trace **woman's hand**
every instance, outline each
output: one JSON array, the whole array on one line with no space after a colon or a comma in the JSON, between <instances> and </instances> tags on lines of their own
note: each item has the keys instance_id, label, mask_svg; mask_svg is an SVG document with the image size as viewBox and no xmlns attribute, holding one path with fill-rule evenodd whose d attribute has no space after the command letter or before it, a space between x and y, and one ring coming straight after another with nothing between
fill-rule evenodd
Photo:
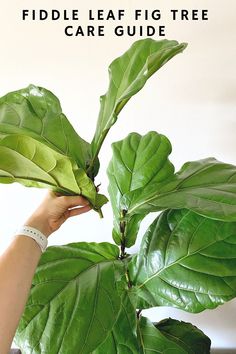
<instances>
[{"instance_id":1,"label":"woman's hand","mask_svg":"<svg viewBox=\"0 0 236 354\"><path fill-rule=\"evenodd\" d=\"M31 216L25 223L25 225L33 227L41 231L44 235L48 237L52 233L58 229L69 217L75 216L90 211L91 207L88 201L84 197L80 196L57 196L53 191L49 191L46 197L41 204Z\"/></svg>"},{"instance_id":2,"label":"woman's hand","mask_svg":"<svg viewBox=\"0 0 236 354\"><path fill-rule=\"evenodd\" d=\"M33 276L39 260L41 256L41 251L35 241L28 237L22 235L22 237L16 237L0 258L0 284L4 284L0 292L0 354L9 353L10 347L21 316L24 309L31 285ZM57 230L69 217L81 214L90 210L91 208L87 200L80 196L57 196L54 192L49 192L41 204L26 222L25 225L34 227L43 233L47 237L53 232Z\"/></svg>"}]
</instances>

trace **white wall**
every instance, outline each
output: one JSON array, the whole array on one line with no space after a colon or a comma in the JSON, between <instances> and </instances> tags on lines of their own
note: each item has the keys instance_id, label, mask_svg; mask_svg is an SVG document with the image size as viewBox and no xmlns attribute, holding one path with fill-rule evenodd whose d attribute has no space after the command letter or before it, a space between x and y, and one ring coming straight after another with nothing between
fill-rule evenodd
<instances>
[{"instance_id":1,"label":"white wall","mask_svg":"<svg viewBox=\"0 0 236 354\"><path fill-rule=\"evenodd\" d=\"M163 21L167 28L167 38L188 42L189 46L183 54L177 56L154 76L140 93L130 101L121 114L118 122L111 132L101 152L101 171L96 182L102 182L101 192L106 192L107 180L105 172L111 153L110 145L112 141L121 139L132 131L144 133L150 130L156 130L167 135L173 143L172 159L177 169L186 161L212 156L224 161L236 164L235 150L236 146L235 134L236 128L235 106L236 72L235 67L236 51L235 47L236 37L235 15L236 5L234 0L229 0L223 3L218 0L192 0L158 1L150 0L146 2L139 0L132 1L120 0L119 7L128 9L141 8L161 8L165 14L171 8L209 8L209 22L185 23ZM0 74L1 80L0 95L26 86L30 83L46 87L54 92L60 99L65 113L79 133L89 141L92 137L99 107L99 95L106 91L108 80L107 67L111 60L126 50L135 38L109 36L98 38L67 38L62 33L64 25L60 23L34 24L21 22L20 17L20 8L50 8L50 0L37 1L25 0L23 6L21 0L1 3L0 20L1 51L0 62ZM210 336L215 347L236 347L235 325L236 301L232 301L217 309L194 315L169 308L163 308L146 311L153 321L170 316L194 323ZM15 185L0 185L1 202L0 207L1 216L0 231L0 253L5 249L17 225L22 224L26 218L38 204L45 192L43 190L29 189ZM91 241L111 241L112 216L110 206L104 206L105 219L100 220L94 212L68 221L48 242L52 245L84 240ZM107 0L96 1L90 0L85 2L58 0L54 8L79 8L84 12L89 8L118 8ZM153 216L143 222L140 235L153 217Z\"/></svg>"}]
</instances>

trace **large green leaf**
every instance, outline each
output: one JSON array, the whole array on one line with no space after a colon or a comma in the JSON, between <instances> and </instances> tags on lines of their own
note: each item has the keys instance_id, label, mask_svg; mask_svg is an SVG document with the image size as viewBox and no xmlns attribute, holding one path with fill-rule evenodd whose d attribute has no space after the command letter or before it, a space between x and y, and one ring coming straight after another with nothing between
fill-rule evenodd
<instances>
[{"instance_id":1,"label":"large green leaf","mask_svg":"<svg viewBox=\"0 0 236 354\"><path fill-rule=\"evenodd\" d=\"M9 93L0 99L0 132L5 133L11 133L24 134L32 137L49 146L59 152L75 160L79 167L85 169L88 164L91 157L91 146L78 135L62 111L58 98L51 92L43 88L31 85L26 88L13 92Z\"/></svg>"},{"instance_id":2,"label":"large green leaf","mask_svg":"<svg viewBox=\"0 0 236 354\"><path fill-rule=\"evenodd\" d=\"M140 347L139 354L151 354L155 353L164 354L188 354L192 353L187 351L174 340L170 339L166 336L161 333L147 318L143 317L139 320L138 328L140 341Z\"/></svg>"},{"instance_id":3,"label":"large green leaf","mask_svg":"<svg viewBox=\"0 0 236 354\"><path fill-rule=\"evenodd\" d=\"M100 98L101 106L96 131L92 143L93 158L95 158L98 154L102 144L109 130L116 121L119 113L132 96L142 89L148 79L169 60L177 54L182 52L186 47L186 43L179 44L177 41L170 41L168 40L156 41L151 38L137 41L124 54L113 61L109 67L109 85L107 93Z\"/></svg>"},{"instance_id":4,"label":"large green leaf","mask_svg":"<svg viewBox=\"0 0 236 354\"><path fill-rule=\"evenodd\" d=\"M99 209L106 201L105 197L97 194L96 188L83 169L79 168L73 160L57 152L46 145L30 137L22 135L13 134L11 135L0 135L0 183L9 183L18 182L26 186L35 187L46 187L58 192L71 195L80 194L86 197L91 203L95 209Z\"/></svg>"},{"instance_id":5,"label":"large green leaf","mask_svg":"<svg viewBox=\"0 0 236 354\"><path fill-rule=\"evenodd\" d=\"M130 261L129 268L130 279L134 286L133 291L138 297L137 308L146 308L156 306L173 306L191 312L198 312L216 307L230 300L236 296L236 223L222 222L203 217L186 209L172 210L163 212L151 225L144 236L139 253Z\"/></svg>"},{"instance_id":6,"label":"large green leaf","mask_svg":"<svg viewBox=\"0 0 236 354\"><path fill-rule=\"evenodd\" d=\"M126 194L120 202L121 208L127 210L127 218L135 214L141 214L171 208L177 209L180 208L186 208L210 218L225 221L236 221L236 166L218 161L213 158L209 158L184 164L180 171L169 181L165 182L160 185L152 186L143 192L141 189Z\"/></svg>"},{"instance_id":7,"label":"large green leaf","mask_svg":"<svg viewBox=\"0 0 236 354\"><path fill-rule=\"evenodd\" d=\"M137 333L137 321L136 310L133 305L129 298L128 292L124 292L122 299L122 304L119 316L117 321L108 337L105 342L98 347L92 354L105 354L103 353L112 354L138 354L139 351Z\"/></svg>"},{"instance_id":8,"label":"large green leaf","mask_svg":"<svg viewBox=\"0 0 236 354\"><path fill-rule=\"evenodd\" d=\"M162 332L163 335L170 340L176 343L185 350L186 353L191 354L210 354L211 340L204 333L195 326L189 323L168 318L163 320L160 322L154 324L157 329Z\"/></svg>"},{"instance_id":9,"label":"large green leaf","mask_svg":"<svg viewBox=\"0 0 236 354\"><path fill-rule=\"evenodd\" d=\"M122 140L112 144L113 152L113 156L108 168L109 184L109 192L114 214L114 224L113 237L119 245L122 241L122 235L120 229L120 223L122 223L122 209L120 203L123 195L140 188L144 194L147 189L171 178L174 174L174 168L168 159L168 156L171 152L171 144L165 136L152 131L143 136L136 133L132 133ZM138 231L139 225L146 213L132 216L125 225L123 235L126 247L131 247L135 242L136 236Z\"/></svg>"},{"instance_id":10,"label":"large green leaf","mask_svg":"<svg viewBox=\"0 0 236 354\"><path fill-rule=\"evenodd\" d=\"M90 353L103 342L117 320L121 304L121 299L117 290L117 282L122 277L123 269L122 262L118 261L119 251L117 246L106 243L88 243L82 242L59 246L49 247L42 256L34 277L30 295L18 328L16 336L16 342L24 354L32 353L37 354L47 353L54 354L85 354Z\"/></svg>"}]
</instances>

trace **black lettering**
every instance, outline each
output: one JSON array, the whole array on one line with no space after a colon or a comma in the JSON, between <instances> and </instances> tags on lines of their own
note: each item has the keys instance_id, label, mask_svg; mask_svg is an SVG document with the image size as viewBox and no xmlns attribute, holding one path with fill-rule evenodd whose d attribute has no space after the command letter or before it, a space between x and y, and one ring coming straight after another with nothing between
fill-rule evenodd
<instances>
[{"instance_id":1,"label":"black lettering","mask_svg":"<svg viewBox=\"0 0 236 354\"><path fill-rule=\"evenodd\" d=\"M176 17L178 10L170 10L173 16L172 15L173 20L176 20Z\"/></svg>"},{"instance_id":2,"label":"black lettering","mask_svg":"<svg viewBox=\"0 0 236 354\"><path fill-rule=\"evenodd\" d=\"M155 28L152 26L147 26L147 36L149 36L149 37L154 35L155 33Z\"/></svg>"},{"instance_id":3,"label":"black lettering","mask_svg":"<svg viewBox=\"0 0 236 354\"><path fill-rule=\"evenodd\" d=\"M115 18L114 14L112 10L109 10L107 15L106 20L111 20L109 19L115 20Z\"/></svg>"},{"instance_id":4,"label":"black lettering","mask_svg":"<svg viewBox=\"0 0 236 354\"><path fill-rule=\"evenodd\" d=\"M69 20L69 18L67 14L67 10L64 10L64 20Z\"/></svg>"},{"instance_id":5,"label":"black lettering","mask_svg":"<svg viewBox=\"0 0 236 354\"><path fill-rule=\"evenodd\" d=\"M87 31L87 35L90 36L94 36L95 35L94 32L94 26L88 26Z\"/></svg>"},{"instance_id":6,"label":"black lettering","mask_svg":"<svg viewBox=\"0 0 236 354\"><path fill-rule=\"evenodd\" d=\"M142 11L140 9L136 9L135 12L135 20L139 20L138 19L141 15Z\"/></svg>"},{"instance_id":7,"label":"black lettering","mask_svg":"<svg viewBox=\"0 0 236 354\"><path fill-rule=\"evenodd\" d=\"M78 26L77 30L75 34L75 36L79 36L78 35L84 36L84 34L83 30L81 26Z\"/></svg>"},{"instance_id":8,"label":"black lettering","mask_svg":"<svg viewBox=\"0 0 236 354\"><path fill-rule=\"evenodd\" d=\"M114 31L117 36L123 36L124 32L123 27L122 26L118 26L114 28L116 29Z\"/></svg>"},{"instance_id":9,"label":"black lettering","mask_svg":"<svg viewBox=\"0 0 236 354\"><path fill-rule=\"evenodd\" d=\"M198 20L198 10L192 10L192 20Z\"/></svg>"},{"instance_id":10,"label":"black lettering","mask_svg":"<svg viewBox=\"0 0 236 354\"><path fill-rule=\"evenodd\" d=\"M161 14L160 10L154 10L152 13L152 18L155 20L160 20L161 18Z\"/></svg>"},{"instance_id":11,"label":"black lettering","mask_svg":"<svg viewBox=\"0 0 236 354\"><path fill-rule=\"evenodd\" d=\"M22 10L22 20L26 20L25 19L29 14L29 10Z\"/></svg>"},{"instance_id":12,"label":"black lettering","mask_svg":"<svg viewBox=\"0 0 236 354\"><path fill-rule=\"evenodd\" d=\"M98 26L98 36L104 36L104 26Z\"/></svg>"},{"instance_id":13,"label":"black lettering","mask_svg":"<svg viewBox=\"0 0 236 354\"><path fill-rule=\"evenodd\" d=\"M159 26L159 36L165 36L165 26Z\"/></svg>"},{"instance_id":14,"label":"black lettering","mask_svg":"<svg viewBox=\"0 0 236 354\"><path fill-rule=\"evenodd\" d=\"M89 20L94 20L95 18L94 19L92 10L89 10Z\"/></svg>"},{"instance_id":15,"label":"black lettering","mask_svg":"<svg viewBox=\"0 0 236 354\"><path fill-rule=\"evenodd\" d=\"M58 20L60 17L60 12L59 11L54 9L53 11L52 9L52 20Z\"/></svg>"},{"instance_id":16,"label":"black lettering","mask_svg":"<svg viewBox=\"0 0 236 354\"><path fill-rule=\"evenodd\" d=\"M181 20L185 20L183 19L188 20L189 20L188 15L188 10L182 10L182 11L181 15L182 13Z\"/></svg>"},{"instance_id":17,"label":"black lettering","mask_svg":"<svg viewBox=\"0 0 236 354\"><path fill-rule=\"evenodd\" d=\"M133 36L137 33L136 32L135 28L136 30L135 26L128 26L127 29L127 33L129 36Z\"/></svg>"},{"instance_id":18,"label":"black lettering","mask_svg":"<svg viewBox=\"0 0 236 354\"><path fill-rule=\"evenodd\" d=\"M48 18L48 14L46 10L39 10L39 19L42 20L42 21L47 19Z\"/></svg>"},{"instance_id":19,"label":"black lettering","mask_svg":"<svg viewBox=\"0 0 236 354\"><path fill-rule=\"evenodd\" d=\"M118 19L121 20L125 13L125 10L124 9L120 9L119 11L118 9Z\"/></svg>"},{"instance_id":20,"label":"black lettering","mask_svg":"<svg viewBox=\"0 0 236 354\"><path fill-rule=\"evenodd\" d=\"M72 10L72 20L79 20L79 14L78 10L74 10L76 9Z\"/></svg>"},{"instance_id":21,"label":"black lettering","mask_svg":"<svg viewBox=\"0 0 236 354\"><path fill-rule=\"evenodd\" d=\"M89 10L88 15L89 13L89 20L95 20L99 21L104 20L110 21L108 20L121 20L125 13L125 10L123 9L117 10L116 12L112 10L108 10L106 11L102 9L99 9L95 11L93 10Z\"/></svg>"},{"instance_id":22,"label":"black lettering","mask_svg":"<svg viewBox=\"0 0 236 354\"><path fill-rule=\"evenodd\" d=\"M68 26L65 28L65 32L66 36L73 36L73 32L72 33L68 31L72 29L73 30L73 26Z\"/></svg>"},{"instance_id":23,"label":"black lettering","mask_svg":"<svg viewBox=\"0 0 236 354\"><path fill-rule=\"evenodd\" d=\"M156 20L160 20L161 18L161 14L160 10L157 9L150 12L147 9L142 11L143 10L137 9L134 14L135 20L137 20L142 16L144 20L148 20L151 19Z\"/></svg>"},{"instance_id":24,"label":"black lettering","mask_svg":"<svg viewBox=\"0 0 236 354\"><path fill-rule=\"evenodd\" d=\"M208 20L208 10L202 10L202 20Z\"/></svg>"},{"instance_id":25,"label":"black lettering","mask_svg":"<svg viewBox=\"0 0 236 354\"><path fill-rule=\"evenodd\" d=\"M97 19L100 20L104 20L103 14L103 10L99 9L101 10L97 10L97 16L98 14Z\"/></svg>"},{"instance_id":26,"label":"black lettering","mask_svg":"<svg viewBox=\"0 0 236 354\"><path fill-rule=\"evenodd\" d=\"M208 10L200 10L196 9L190 10L183 9L181 10L169 10L171 11L173 20L177 20L178 19L181 21L187 21L191 20L195 21L202 20L208 20Z\"/></svg>"}]
</instances>

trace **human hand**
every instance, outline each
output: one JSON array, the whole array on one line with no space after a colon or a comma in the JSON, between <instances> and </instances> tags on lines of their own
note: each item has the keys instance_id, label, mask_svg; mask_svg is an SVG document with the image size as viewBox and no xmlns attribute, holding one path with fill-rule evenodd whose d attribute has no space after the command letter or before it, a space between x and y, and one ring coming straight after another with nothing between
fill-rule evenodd
<instances>
[{"instance_id":1,"label":"human hand","mask_svg":"<svg viewBox=\"0 0 236 354\"><path fill-rule=\"evenodd\" d=\"M41 204L26 222L25 225L33 227L37 229L43 233L47 238L52 233L58 229L59 229L62 224L70 217L82 214L92 209L89 203L84 197L80 196L58 196L50 190Z\"/></svg>"}]
</instances>

